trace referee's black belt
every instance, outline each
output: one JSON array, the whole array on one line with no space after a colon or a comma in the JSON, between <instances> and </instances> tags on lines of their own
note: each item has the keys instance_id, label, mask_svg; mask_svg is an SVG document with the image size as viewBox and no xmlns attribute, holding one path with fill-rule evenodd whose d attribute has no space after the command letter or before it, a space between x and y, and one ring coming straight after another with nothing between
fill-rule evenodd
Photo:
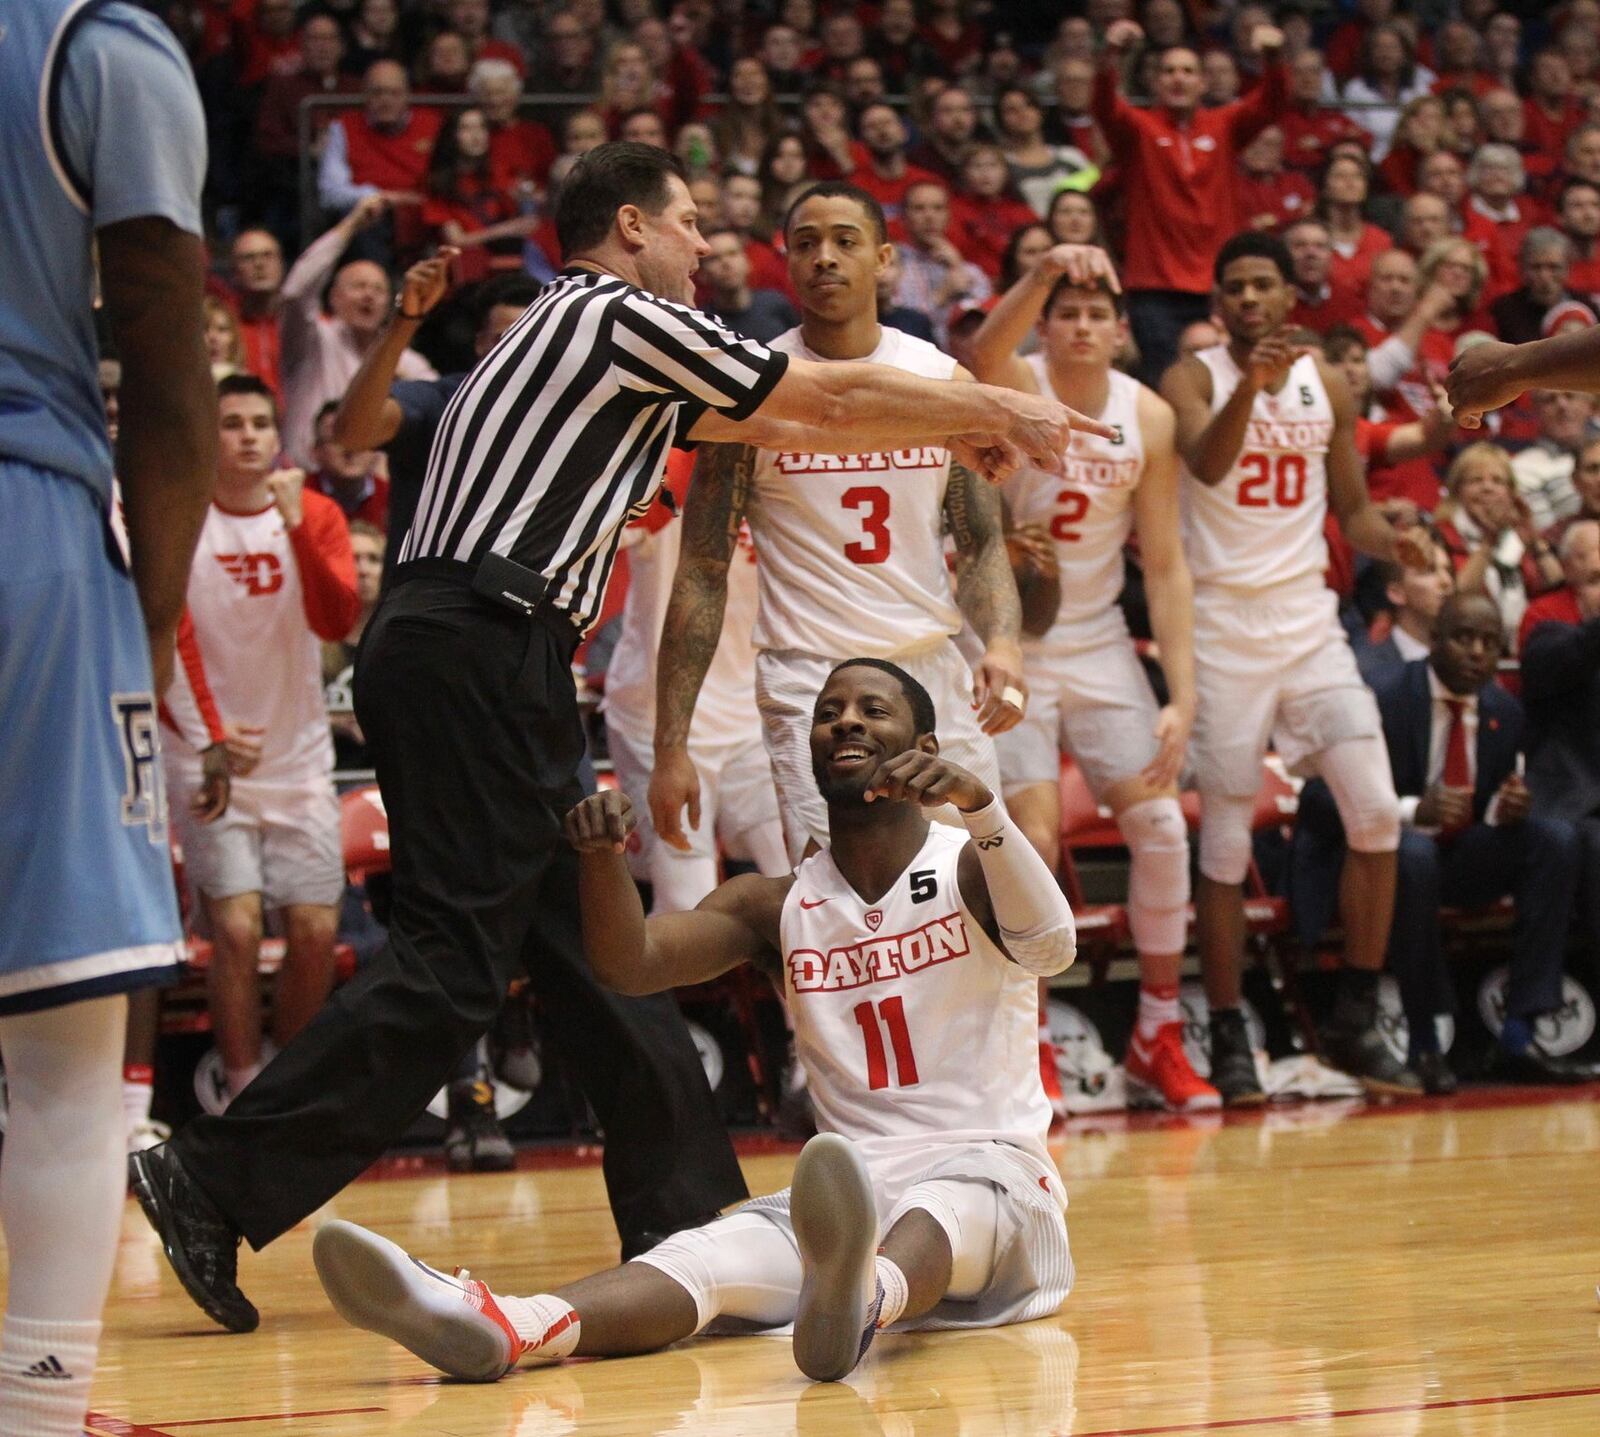
<instances>
[{"instance_id":1,"label":"referee's black belt","mask_svg":"<svg viewBox=\"0 0 1600 1437\"><path fill-rule=\"evenodd\" d=\"M575 646L582 633L578 623L569 612L556 605L549 596L549 584L545 576L492 552L476 564L451 559L427 557L397 563L390 581L395 586L420 578L441 579L465 587L484 602L524 617L539 621L549 628L565 643Z\"/></svg>"}]
</instances>

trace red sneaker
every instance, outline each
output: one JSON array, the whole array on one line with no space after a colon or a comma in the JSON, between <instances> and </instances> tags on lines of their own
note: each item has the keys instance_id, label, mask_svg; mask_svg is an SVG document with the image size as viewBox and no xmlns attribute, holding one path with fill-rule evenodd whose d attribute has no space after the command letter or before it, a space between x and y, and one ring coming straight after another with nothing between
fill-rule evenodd
<instances>
[{"instance_id":1,"label":"red sneaker","mask_svg":"<svg viewBox=\"0 0 1600 1437\"><path fill-rule=\"evenodd\" d=\"M1130 1038L1124 1062L1128 1085L1130 1106L1156 1107L1179 1112L1196 1112L1221 1108L1222 1102L1219 1091L1195 1073L1183 1049L1180 1022L1161 1025L1153 1042L1144 1043L1136 1029Z\"/></svg>"}]
</instances>

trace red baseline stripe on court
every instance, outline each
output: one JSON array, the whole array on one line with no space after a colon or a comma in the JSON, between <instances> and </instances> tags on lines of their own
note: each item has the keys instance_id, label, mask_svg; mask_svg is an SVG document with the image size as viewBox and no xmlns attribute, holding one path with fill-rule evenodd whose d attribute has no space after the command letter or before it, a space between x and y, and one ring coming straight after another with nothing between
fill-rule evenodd
<instances>
[{"instance_id":1,"label":"red baseline stripe on court","mask_svg":"<svg viewBox=\"0 0 1600 1437\"><path fill-rule=\"evenodd\" d=\"M1310 1412L1127 1428L1105 1429L1078 1434L1078 1437L1158 1437L1162 1434L1170 1434L1234 1430L1273 1425L1310 1423L1375 1415L1455 1409L1600 1396L1600 1386L1577 1389L1400 1404L1362 1408Z\"/></svg>"},{"instance_id":2,"label":"red baseline stripe on court","mask_svg":"<svg viewBox=\"0 0 1600 1437\"><path fill-rule=\"evenodd\" d=\"M88 1413L86 1419L90 1437L171 1437L168 1429L253 1422L282 1421L341 1415L381 1413L387 1410L379 1406L364 1407L195 1419L163 1420L157 1425L141 1424L94 1412Z\"/></svg>"}]
</instances>

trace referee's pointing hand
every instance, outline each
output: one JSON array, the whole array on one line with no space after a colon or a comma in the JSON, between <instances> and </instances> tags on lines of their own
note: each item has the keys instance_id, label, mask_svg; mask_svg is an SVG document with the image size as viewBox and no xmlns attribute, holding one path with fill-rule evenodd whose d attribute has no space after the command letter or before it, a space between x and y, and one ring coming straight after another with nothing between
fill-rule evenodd
<instances>
[{"instance_id":1,"label":"referee's pointing hand","mask_svg":"<svg viewBox=\"0 0 1600 1437\"><path fill-rule=\"evenodd\" d=\"M1047 472L1060 473L1063 468L1063 457L1069 448L1071 432L1076 430L1110 440L1117 438L1113 427L1075 411L1051 398L1007 390L1009 421L1005 437L1017 446L1031 463Z\"/></svg>"},{"instance_id":2,"label":"referee's pointing hand","mask_svg":"<svg viewBox=\"0 0 1600 1437\"><path fill-rule=\"evenodd\" d=\"M586 797L567 813L563 826L565 837L579 853L603 852L608 849L617 854L624 852L627 839L637 825L629 798L619 790L603 790Z\"/></svg>"}]
</instances>

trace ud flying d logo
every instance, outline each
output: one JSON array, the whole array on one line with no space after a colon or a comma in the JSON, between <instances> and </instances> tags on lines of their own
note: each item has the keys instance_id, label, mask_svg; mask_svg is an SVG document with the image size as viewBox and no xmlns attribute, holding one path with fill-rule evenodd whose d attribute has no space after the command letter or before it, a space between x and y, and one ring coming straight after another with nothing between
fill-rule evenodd
<instances>
[{"instance_id":1,"label":"ud flying d logo","mask_svg":"<svg viewBox=\"0 0 1600 1437\"><path fill-rule=\"evenodd\" d=\"M155 706L150 695L146 694L113 694L110 701L113 720L117 727L124 766L124 786L120 806L121 822L127 827L145 826L151 845L165 845L167 841L167 808L157 739Z\"/></svg>"},{"instance_id":2,"label":"ud flying d logo","mask_svg":"<svg viewBox=\"0 0 1600 1437\"><path fill-rule=\"evenodd\" d=\"M277 592L283 587L284 579L281 563L276 554L265 552L220 554L215 557L232 579L252 597L268 596Z\"/></svg>"}]
</instances>

